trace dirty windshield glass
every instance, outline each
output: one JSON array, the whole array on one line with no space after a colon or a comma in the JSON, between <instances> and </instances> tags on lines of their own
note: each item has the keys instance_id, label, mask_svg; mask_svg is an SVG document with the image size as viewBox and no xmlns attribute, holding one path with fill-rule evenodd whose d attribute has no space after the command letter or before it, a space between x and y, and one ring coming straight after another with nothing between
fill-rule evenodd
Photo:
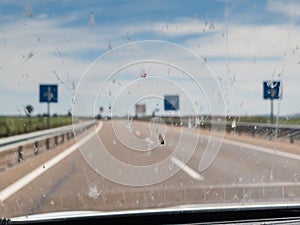
<instances>
[{"instance_id":1,"label":"dirty windshield glass","mask_svg":"<svg viewBox=\"0 0 300 225\"><path fill-rule=\"evenodd\" d=\"M199 208L252 205L263 205L299 203L300 197L299 165L300 155L300 107L299 103L300 65L300 1L223 1L219 0L203 1L190 0L160 1L138 1L132 0L108 1L2 0L0 4L0 159L0 217L30 216L42 213L79 211L114 212L119 211L195 207Z\"/></svg>"}]
</instances>

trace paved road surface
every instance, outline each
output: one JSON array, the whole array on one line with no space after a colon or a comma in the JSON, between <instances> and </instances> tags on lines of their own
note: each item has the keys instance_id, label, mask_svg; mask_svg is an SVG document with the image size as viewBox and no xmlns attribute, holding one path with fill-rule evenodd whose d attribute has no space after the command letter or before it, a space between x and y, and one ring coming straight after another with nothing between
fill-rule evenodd
<instances>
[{"instance_id":1,"label":"paved road surface","mask_svg":"<svg viewBox=\"0 0 300 225\"><path fill-rule=\"evenodd\" d=\"M126 121L115 121L114 125L109 121L99 123L97 134L90 133L81 143L80 150L76 147L64 151L70 151L55 162L47 162L38 167L39 174L27 179L28 184L23 187L19 182L12 193L8 194L9 190L4 188L0 194L1 205L0 210L0 217L16 216L56 211L75 210L93 210L102 211L136 209L164 207L187 204L206 204L225 203L244 204L271 201L275 203L282 201L299 202L300 198L300 168L299 164L300 156L291 153L277 152L271 149L263 148L228 140L224 141L220 151L215 159L205 171L199 171L199 164L206 148L208 137L198 130L192 129L151 124L143 122L134 122L134 126ZM10 169L0 173L0 179L3 187L4 176L18 176L10 172L16 170ZM162 146L158 144L158 133L162 134L165 142ZM136 170L129 170L125 173L121 166L131 165ZM116 161L107 160L104 152L114 157ZM130 184L143 184L148 182L147 186L127 186L126 182ZM23 163L20 167L30 165L31 161ZM154 164L153 170L144 170L145 166L151 168ZM161 166L161 162L167 162L165 167ZM160 180L159 184L148 184ZM91 167L97 167L98 173ZM183 166L186 160L188 166ZM104 171L104 176L99 175ZM197 139L197 145L193 145ZM88 158L89 164L84 158ZM191 158L187 157L192 153ZM106 177L111 173L111 177ZM26 181L18 180L22 183ZM103 143L102 147L99 140Z\"/></svg>"}]
</instances>

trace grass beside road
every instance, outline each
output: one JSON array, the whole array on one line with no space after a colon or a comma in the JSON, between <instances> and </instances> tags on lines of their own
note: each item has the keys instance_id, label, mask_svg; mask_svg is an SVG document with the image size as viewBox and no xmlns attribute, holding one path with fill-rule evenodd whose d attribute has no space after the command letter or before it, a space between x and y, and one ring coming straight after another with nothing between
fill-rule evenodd
<instances>
[{"instance_id":1,"label":"grass beside road","mask_svg":"<svg viewBox=\"0 0 300 225\"><path fill-rule=\"evenodd\" d=\"M40 116L38 117L18 117L0 116L0 137L5 137L36 131L47 129L47 117ZM72 123L72 117L70 116L58 116L56 117L51 117L50 120L50 127L53 128L68 125Z\"/></svg>"}]
</instances>

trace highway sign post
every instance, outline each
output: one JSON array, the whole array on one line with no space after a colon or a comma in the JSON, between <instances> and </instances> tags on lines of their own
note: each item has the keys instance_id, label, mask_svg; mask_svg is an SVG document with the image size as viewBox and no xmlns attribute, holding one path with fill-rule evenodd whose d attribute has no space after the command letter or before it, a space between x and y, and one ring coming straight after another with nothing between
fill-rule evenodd
<instances>
[{"instance_id":1,"label":"highway sign post","mask_svg":"<svg viewBox=\"0 0 300 225\"><path fill-rule=\"evenodd\" d=\"M58 86L55 84L41 84L40 87L39 98L40 96L39 101L42 103L47 103L48 113L48 130L50 127L50 103L57 103L58 101Z\"/></svg>"},{"instance_id":2,"label":"highway sign post","mask_svg":"<svg viewBox=\"0 0 300 225\"><path fill-rule=\"evenodd\" d=\"M270 99L271 103L270 121L270 123L273 123L274 121L273 104L273 100L279 99L282 98L282 93L281 88L282 90L281 82L279 81L269 80L263 82L263 98L266 99Z\"/></svg>"}]
</instances>

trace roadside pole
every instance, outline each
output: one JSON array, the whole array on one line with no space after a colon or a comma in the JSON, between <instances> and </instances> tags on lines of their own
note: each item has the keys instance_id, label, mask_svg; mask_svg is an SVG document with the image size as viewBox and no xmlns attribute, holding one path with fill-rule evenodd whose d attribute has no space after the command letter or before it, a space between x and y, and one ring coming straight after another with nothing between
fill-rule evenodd
<instances>
[{"instance_id":1,"label":"roadside pole","mask_svg":"<svg viewBox=\"0 0 300 225\"><path fill-rule=\"evenodd\" d=\"M58 101L58 85L56 84L40 84L40 102L43 103L47 103L47 128L50 129L50 103L57 103Z\"/></svg>"},{"instance_id":2,"label":"roadside pole","mask_svg":"<svg viewBox=\"0 0 300 225\"><path fill-rule=\"evenodd\" d=\"M270 123L273 124L274 124L274 102L272 97L270 100L271 104L270 117Z\"/></svg>"},{"instance_id":3,"label":"roadside pole","mask_svg":"<svg viewBox=\"0 0 300 225\"><path fill-rule=\"evenodd\" d=\"M47 116L48 114L47 122L47 126L49 130L50 128L50 101L48 101L47 104Z\"/></svg>"},{"instance_id":4,"label":"roadside pole","mask_svg":"<svg viewBox=\"0 0 300 225\"><path fill-rule=\"evenodd\" d=\"M282 90L281 81L269 80L267 81L263 81L263 98L266 100L270 100L270 124L274 124L274 100L278 100L278 99L282 98ZM269 139L271 140L275 133L275 138L277 135L276 133L277 131L271 128L269 132Z\"/></svg>"}]
</instances>

